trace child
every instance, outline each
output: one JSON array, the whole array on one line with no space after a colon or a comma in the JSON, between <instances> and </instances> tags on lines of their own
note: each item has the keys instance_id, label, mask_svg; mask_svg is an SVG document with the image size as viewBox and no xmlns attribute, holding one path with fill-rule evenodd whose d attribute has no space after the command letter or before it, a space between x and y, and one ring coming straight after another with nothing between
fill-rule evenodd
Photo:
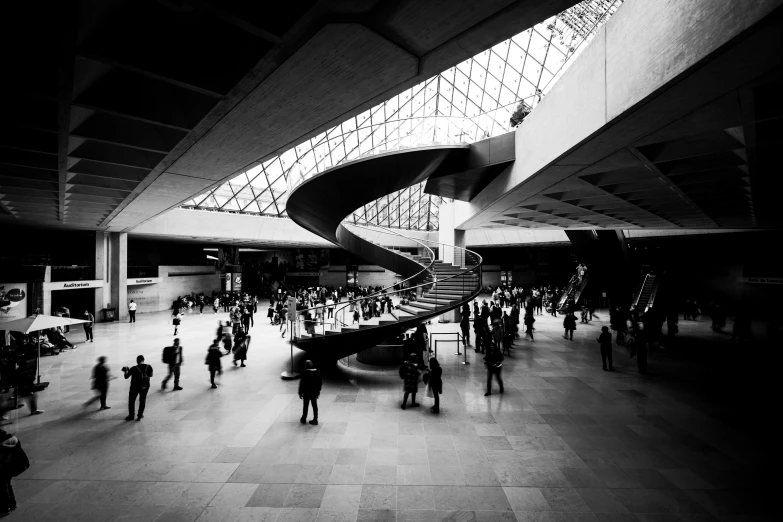
<instances>
[{"instance_id":1,"label":"child","mask_svg":"<svg viewBox=\"0 0 783 522\"><path fill-rule=\"evenodd\" d=\"M305 371L302 375L300 380L298 393L300 398L303 399L303 414L299 421L304 425L307 419L309 403L312 403L313 411L313 419L308 423L312 425L318 425L318 411L317 400L320 394L322 381L311 360L305 361Z\"/></svg>"},{"instance_id":2,"label":"child","mask_svg":"<svg viewBox=\"0 0 783 522\"><path fill-rule=\"evenodd\" d=\"M607 358L608 360L608 371L614 371L612 363L612 337L608 327L603 326L601 330L602 332L596 342L599 342L603 368L604 371L607 371Z\"/></svg>"},{"instance_id":3,"label":"child","mask_svg":"<svg viewBox=\"0 0 783 522\"><path fill-rule=\"evenodd\" d=\"M568 339L570 334L570 340L573 340L573 333L576 328L576 317L572 312L568 312L564 320L563 325L565 330L563 338Z\"/></svg>"},{"instance_id":4,"label":"child","mask_svg":"<svg viewBox=\"0 0 783 522\"><path fill-rule=\"evenodd\" d=\"M174 331L174 335L177 335L178 331L178 328L181 323L182 314L178 311L180 310L175 310L172 322L175 328Z\"/></svg>"}]
</instances>

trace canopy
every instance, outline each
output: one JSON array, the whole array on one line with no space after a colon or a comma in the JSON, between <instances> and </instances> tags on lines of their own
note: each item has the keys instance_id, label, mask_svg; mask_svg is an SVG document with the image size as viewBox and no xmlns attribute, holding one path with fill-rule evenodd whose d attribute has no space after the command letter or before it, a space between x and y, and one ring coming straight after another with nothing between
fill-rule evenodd
<instances>
[{"instance_id":1,"label":"canopy","mask_svg":"<svg viewBox=\"0 0 783 522\"><path fill-rule=\"evenodd\" d=\"M39 314L20 319L15 320L4 323L0 323L0 330L20 332L26 334L36 331L44 330L52 328L79 324L89 322L84 320Z\"/></svg>"}]
</instances>

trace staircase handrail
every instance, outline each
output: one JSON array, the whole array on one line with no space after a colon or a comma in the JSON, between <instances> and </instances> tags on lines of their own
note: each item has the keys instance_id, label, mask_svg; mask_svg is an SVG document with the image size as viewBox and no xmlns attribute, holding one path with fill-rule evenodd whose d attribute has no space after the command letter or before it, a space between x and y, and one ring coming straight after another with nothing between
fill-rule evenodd
<instances>
[{"instance_id":1,"label":"staircase handrail","mask_svg":"<svg viewBox=\"0 0 783 522\"><path fill-rule=\"evenodd\" d=\"M395 234L406 239L412 240L428 250L429 254L429 263L420 271L404 280L385 287L371 294L350 300L343 303L335 303L333 312L335 321L338 321L337 316L339 311L352 304L365 299L371 299L383 295L388 296L398 292L410 290L421 286L434 284L437 278L431 269L435 261L435 254L428 246L420 242L418 239L409 237L387 229L380 229L381 232ZM401 285L418 277L425 272L430 272L434 280L414 287L408 287L392 292L387 291L396 286ZM296 310L295 318L303 317L306 312L327 307L322 303L315 306L300 310ZM376 245L386 250L393 251L393 250L382 245ZM359 225L352 225L362 228L370 228ZM343 326L347 326L344 322L340 321ZM320 324L326 324L322 322Z\"/></svg>"},{"instance_id":2,"label":"staircase handrail","mask_svg":"<svg viewBox=\"0 0 783 522\"><path fill-rule=\"evenodd\" d=\"M479 289L481 285L481 273L480 269L483 263L483 258L480 254L462 247L420 238L414 238L383 227L366 225L352 224L352 226L369 230L375 230L392 233L406 239L412 240L420 244L429 250L432 254L434 259L434 252L428 247L421 243L424 242L435 244L462 250L466 253L470 253L478 258L476 265L466 269L459 273L440 279L433 273L433 281L428 282L394 291L385 293L387 296L402 292L408 292L415 289L440 283L459 277L472 272L478 267L479 268L478 283ZM378 296L383 290L375 294L362 297L359 299L369 299ZM346 302L343 307L350 305L350 302ZM347 325L341 321L342 326L347 326ZM433 259L429 266L435 263ZM337 314L337 310L335 310L335 321Z\"/></svg>"},{"instance_id":3,"label":"staircase handrail","mask_svg":"<svg viewBox=\"0 0 783 522\"><path fill-rule=\"evenodd\" d=\"M469 254L477 258L476 264L469 267L456 274L433 281L422 283L418 285L390 292L385 292L384 295L388 296L403 292L409 292L421 288L434 285L436 282L440 283L472 273L478 269L476 288L473 292L473 295L477 295L480 291L481 287L481 269L483 265L483 257L479 254L466 248L439 242L423 239L413 238L397 232L391 232L401 237L415 241L419 243L424 242L435 244L462 250L465 254ZM366 225L354 225L354 226L371 230L377 229L385 232L390 230L382 227L374 227ZM354 300L354 304L359 301L379 296L382 292L377 292L374 294L366 296ZM336 308L334 314L335 323L339 322L341 326L349 326L337 318L338 312ZM342 304L342 306L338 308L342 310L351 305L351 301ZM432 249L423 244L431 253ZM433 258L430 267L435 262Z\"/></svg>"}]
</instances>

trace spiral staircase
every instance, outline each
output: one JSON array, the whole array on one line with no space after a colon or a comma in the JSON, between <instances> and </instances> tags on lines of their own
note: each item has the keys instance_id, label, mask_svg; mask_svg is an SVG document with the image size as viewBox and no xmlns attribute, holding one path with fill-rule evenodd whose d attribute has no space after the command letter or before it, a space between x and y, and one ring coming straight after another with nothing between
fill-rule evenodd
<instances>
[{"instance_id":1,"label":"spiral staircase","mask_svg":"<svg viewBox=\"0 0 783 522\"><path fill-rule=\"evenodd\" d=\"M307 179L291 190L287 203L287 211L290 218L301 226L371 263L397 273L403 281L366 297L390 296L396 305L390 312L353 324L353 314L350 303L344 302L337 305L332 322L304 321L306 311L298 311L293 330L293 342L312 357L323 359L339 359L377 345L435 317L457 308L475 298L481 291L482 257L476 253L461 247L441 244L408 236L394 230L360 226L347 227L342 221L356 209L381 197L425 180L441 168L465 156L467 145L448 145L394 151L342 164ZM376 238L383 234L401 236L417 244L420 256L381 246L390 242L365 239L369 237ZM453 252L454 263L437 260L436 249L441 253L445 250Z\"/></svg>"}]
</instances>

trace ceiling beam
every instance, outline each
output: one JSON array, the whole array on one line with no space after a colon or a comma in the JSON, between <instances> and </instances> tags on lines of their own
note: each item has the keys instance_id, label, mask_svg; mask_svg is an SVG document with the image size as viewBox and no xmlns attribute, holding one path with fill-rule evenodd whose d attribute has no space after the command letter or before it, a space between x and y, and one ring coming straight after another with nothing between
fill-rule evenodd
<instances>
[{"instance_id":1,"label":"ceiling beam","mask_svg":"<svg viewBox=\"0 0 783 522\"><path fill-rule=\"evenodd\" d=\"M672 191L677 194L682 201L709 221L712 226L719 229L719 226L713 219L673 182L665 175L660 171L656 165L635 147L627 147L627 150L632 154L651 172Z\"/></svg>"}]
</instances>

